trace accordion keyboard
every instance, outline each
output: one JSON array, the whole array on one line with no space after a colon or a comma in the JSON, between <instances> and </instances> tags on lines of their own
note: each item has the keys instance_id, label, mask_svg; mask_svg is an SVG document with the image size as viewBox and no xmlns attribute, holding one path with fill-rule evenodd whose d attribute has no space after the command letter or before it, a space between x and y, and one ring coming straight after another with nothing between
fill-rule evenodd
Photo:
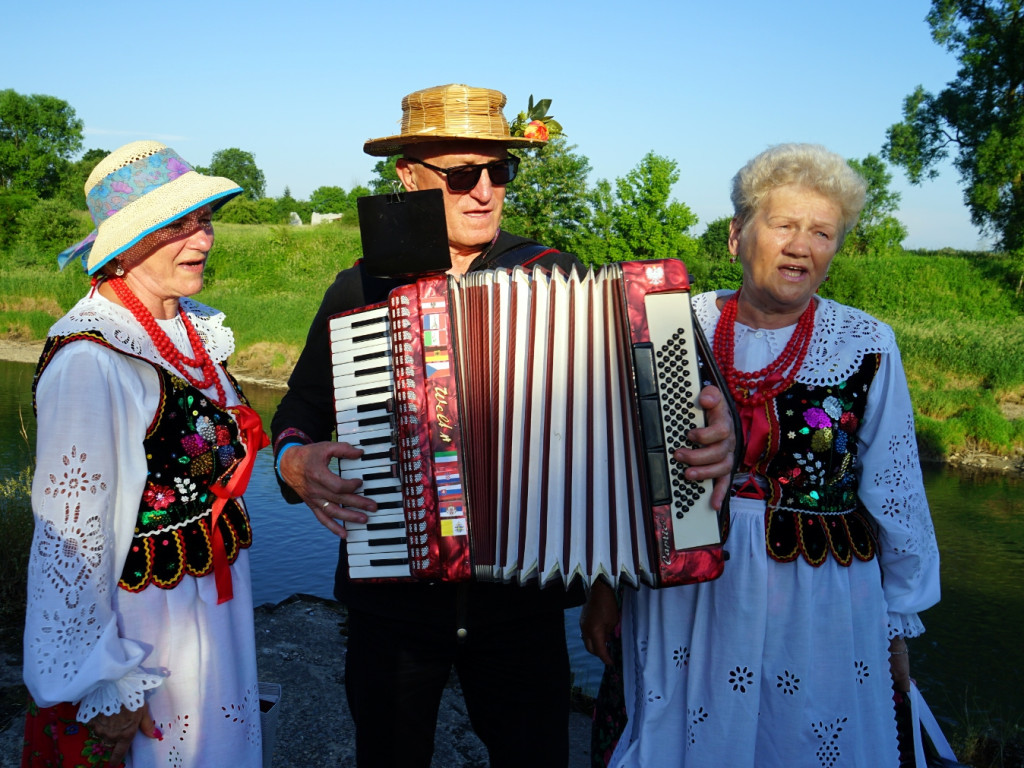
<instances>
[{"instance_id":1,"label":"accordion keyboard","mask_svg":"<svg viewBox=\"0 0 1024 768\"><path fill-rule=\"evenodd\" d=\"M389 578L410 576L407 538L404 519L401 484L398 473L392 395L393 386L390 347L387 335L387 309L383 307L366 312L333 318L330 325L332 358L336 403L338 440L363 449L360 459L340 459L338 468L342 477L363 479L359 494L377 502L378 509L365 524L346 522L349 571L352 578Z\"/></svg>"}]
</instances>

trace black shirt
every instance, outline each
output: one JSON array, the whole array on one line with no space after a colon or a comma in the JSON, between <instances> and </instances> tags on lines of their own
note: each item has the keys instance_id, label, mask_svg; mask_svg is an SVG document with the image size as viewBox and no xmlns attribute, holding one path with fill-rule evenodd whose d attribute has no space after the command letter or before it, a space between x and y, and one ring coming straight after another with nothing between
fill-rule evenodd
<instances>
[{"instance_id":1,"label":"black shirt","mask_svg":"<svg viewBox=\"0 0 1024 768\"><path fill-rule=\"evenodd\" d=\"M272 421L275 452L281 447L278 443L284 431L300 430L314 443L333 439L335 414L328 322L333 315L385 300L392 289L412 280L372 277L358 261L354 266L339 273L327 291L313 320L303 350L289 379L289 387ZM345 542L341 539L334 591L337 599L350 607L382 615L419 620L441 621L454 614L458 591L456 584L427 582L370 583L349 580ZM495 621L516 619L535 612L557 609L582 602L582 588L566 590L558 582L542 589L534 585L519 586L474 581L461 591L471 620ZM567 271L579 264L573 255L546 248L532 241L501 232L494 245L471 263L470 271L534 263L547 268L558 266ZM289 503L298 503L300 499L291 488L281 483L282 493ZM286 435L280 445L298 440Z\"/></svg>"}]
</instances>

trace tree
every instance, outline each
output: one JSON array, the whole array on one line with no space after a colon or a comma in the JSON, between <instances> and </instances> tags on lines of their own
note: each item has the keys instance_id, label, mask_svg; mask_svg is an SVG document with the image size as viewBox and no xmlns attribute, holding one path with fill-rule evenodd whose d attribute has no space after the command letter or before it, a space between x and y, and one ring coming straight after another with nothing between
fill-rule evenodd
<instances>
[{"instance_id":1,"label":"tree","mask_svg":"<svg viewBox=\"0 0 1024 768\"><path fill-rule=\"evenodd\" d=\"M883 154L891 163L904 168L911 183L937 176L936 165L951 154L965 189L965 198L973 223L984 231L997 236L1001 247L1008 250L1024 248L1024 55L1024 0L933 0L927 19L934 41L955 55L961 64L955 80L935 96L919 86L903 102L903 121L888 128Z\"/></svg>"},{"instance_id":2,"label":"tree","mask_svg":"<svg viewBox=\"0 0 1024 768\"><path fill-rule=\"evenodd\" d=\"M296 213L300 219L309 222L309 204L300 202L294 199L289 188L286 184L283 195L279 198L274 199L274 223L281 222L289 222L291 213Z\"/></svg>"},{"instance_id":3,"label":"tree","mask_svg":"<svg viewBox=\"0 0 1024 768\"><path fill-rule=\"evenodd\" d=\"M580 233L587 226L590 215L586 198L586 180L590 170L589 160L583 155L574 153L575 146L569 145L563 135L555 135L540 147L517 150L521 160L519 171L515 180L507 186L503 218L503 227L514 233L562 250L570 251L574 249Z\"/></svg>"},{"instance_id":4,"label":"tree","mask_svg":"<svg viewBox=\"0 0 1024 768\"><path fill-rule=\"evenodd\" d=\"M0 188L21 192L32 192L41 197L51 197L59 189L61 177L72 156L81 149L83 122L77 118L74 109L63 100L47 95L21 95L11 89L0 90Z\"/></svg>"},{"instance_id":5,"label":"tree","mask_svg":"<svg viewBox=\"0 0 1024 768\"><path fill-rule=\"evenodd\" d=\"M699 239L701 250L708 259L719 261L727 261L733 258L728 245L732 216L724 216L709 223Z\"/></svg>"},{"instance_id":6,"label":"tree","mask_svg":"<svg viewBox=\"0 0 1024 768\"><path fill-rule=\"evenodd\" d=\"M263 172L257 166L252 153L236 148L230 148L216 151L212 156L209 168L197 168L200 172L228 178L243 188L243 196L250 200L257 201L265 196L265 178Z\"/></svg>"},{"instance_id":7,"label":"tree","mask_svg":"<svg viewBox=\"0 0 1024 768\"><path fill-rule=\"evenodd\" d=\"M310 203L314 212L321 213L342 213L350 207L349 197L343 188L335 186L320 186L310 196Z\"/></svg>"},{"instance_id":8,"label":"tree","mask_svg":"<svg viewBox=\"0 0 1024 768\"><path fill-rule=\"evenodd\" d=\"M371 186L372 194L384 194L403 189L402 185L398 178L396 167L398 156L392 156L380 160L376 163L373 170L376 176L371 182Z\"/></svg>"},{"instance_id":9,"label":"tree","mask_svg":"<svg viewBox=\"0 0 1024 768\"><path fill-rule=\"evenodd\" d=\"M579 232L576 241L575 251L584 263L590 266L597 266L629 258L620 240L615 236L614 225L615 199L611 183L606 179L599 179L594 187L586 193L585 199L590 211L590 225Z\"/></svg>"},{"instance_id":10,"label":"tree","mask_svg":"<svg viewBox=\"0 0 1024 768\"><path fill-rule=\"evenodd\" d=\"M282 223L277 200L270 198L261 198L257 200L251 200L243 195L238 195L216 211L214 215L215 221L221 221L230 223L247 224Z\"/></svg>"},{"instance_id":11,"label":"tree","mask_svg":"<svg viewBox=\"0 0 1024 768\"><path fill-rule=\"evenodd\" d=\"M349 191L347 196L348 200L348 208L345 210L356 210L357 206L357 202L360 197L365 197L371 195L372 191L368 188L362 185L356 185L353 189Z\"/></svg>"},{"instance_id":12,"label":"tree","mask_svg":"<svg viewBox=\"0 0 1024 768\"><path fill-rule=\"evenodd\" d=\"M670 200L671 187L679 178L676 161L649 152L624 178L617 179L615 184L617 201L612 213L614 234L622 240L626 252L634 259L681 258L685 261L697 251L696 241L685 233L699 220L685 204Z\"/></svg>"},{"instance_id":13,"label":"tree","mask_svg":"<svg viewBox=\"0 0 1024 768\"><path fill-rule=\"evenodd\" d=\"M61 180L59 195L70 203L76 210L85 210L87 205L84 187L86 181L99 162L110 154L108 150L92 148L86 151L81 158L68 166Z\"/></svg>"},{"instance_id":14,"label":"tree","mask_svg":"<svg viewBox=\"0 0 1024 768\"><path fill-rule=\"evenodd\" d=\"M870 154L861 161L849 159L847 163L867 181L866 199L856 227L848 234L842 250L848 253L883 253L899 248L907 235L906 227L894 215L898 209L902 194L889 188L892 178L884 162L876 155Z\"/></svg>"}]
</instances>

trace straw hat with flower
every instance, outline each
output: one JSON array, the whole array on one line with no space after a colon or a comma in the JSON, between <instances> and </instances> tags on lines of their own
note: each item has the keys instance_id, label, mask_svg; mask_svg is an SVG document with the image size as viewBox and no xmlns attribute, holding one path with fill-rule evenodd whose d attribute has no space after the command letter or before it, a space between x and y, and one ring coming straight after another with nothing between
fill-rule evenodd
<instances>
[{"instance_id":1,"label":"straw hat with flower","mask_svg":"<svg viewBox=\"0 0 1024 768\"><path fill-rule=\"evenodd\" d=\"M478 88L460 84L450 84L417 91L403 97L400 134L366 141L363 151L374 156L387 156L400 154L410 145L441 140L454 140L494 142L509 147L535 147L545 144L543 139L512 135L502 110L506 103L506 96L497 90Z\"/></svg>"},{"instance_id":2,"label":"straw hat with flower","mask_svg":"<svg viewBox=\"0 0 1024 768\"><path fill-rule=\"evenodd\" d=\"M227 178L207 176L197 172L173 150L156 141L136 141L120 147L101 161L89 176L84 187L91 217L96 227L89 236L59 254L58 261L62 269L73 258L80 257L88 274L93 275L106 263L129 249L145 237L181 217L205 205L216 209L244 190Z\"/></svg>"}]
</instances>

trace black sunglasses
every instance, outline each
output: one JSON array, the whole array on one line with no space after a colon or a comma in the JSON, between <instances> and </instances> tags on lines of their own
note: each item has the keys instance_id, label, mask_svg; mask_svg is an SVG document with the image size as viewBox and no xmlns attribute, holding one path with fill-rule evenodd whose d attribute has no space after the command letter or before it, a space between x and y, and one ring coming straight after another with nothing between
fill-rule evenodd
<instances>
[{"instance_id":1,"label":"black sunglasses","mask_svg":"<svg viewBox=\"0 0 1024 768\"><path fill-rule=\"evenodd\" d=\"M406 162L418 164L444 175L450 190L454 192L468 191L474 189L479 182L482 172L487 170L490 181L494 186L505 186L516 177L521 159L513 155L505 159L483 164L475 164L455 166L447 168L439 167L415 158L405 157Z\"/></svg>"}]
</instances>

